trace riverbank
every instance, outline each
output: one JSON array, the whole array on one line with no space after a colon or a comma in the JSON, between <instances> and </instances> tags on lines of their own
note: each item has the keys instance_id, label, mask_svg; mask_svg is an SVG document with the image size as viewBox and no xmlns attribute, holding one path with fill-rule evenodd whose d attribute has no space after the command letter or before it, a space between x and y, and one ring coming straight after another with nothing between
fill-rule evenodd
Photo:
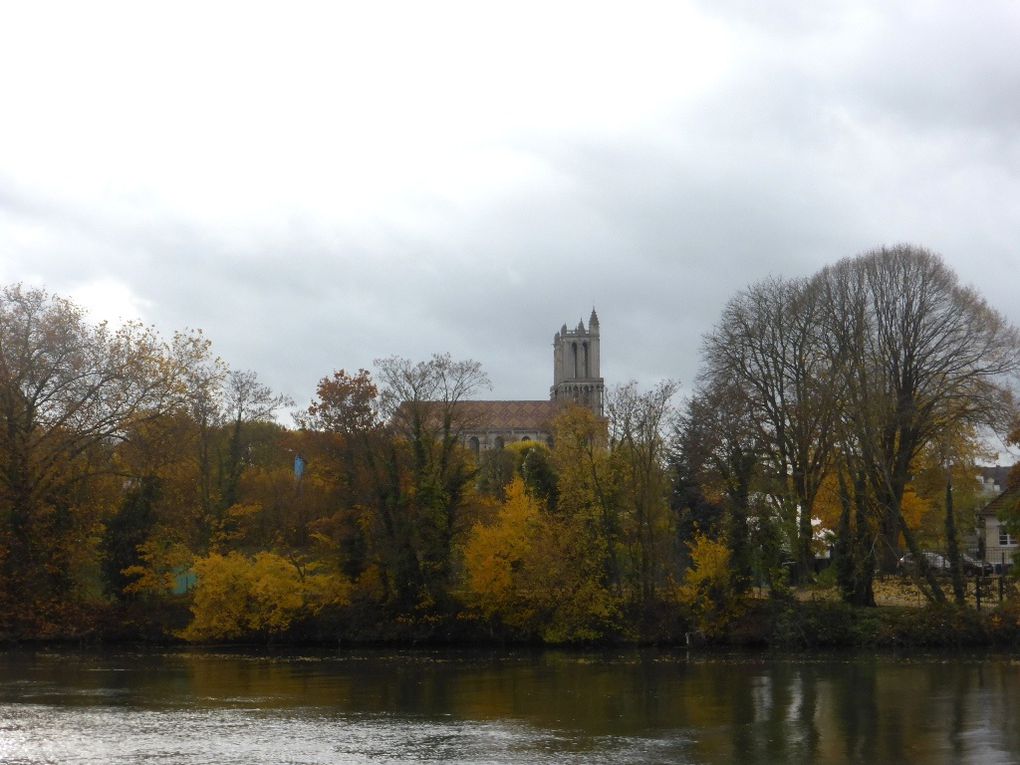
<instances>
[{"instance_id":1,"label":"riverbank","mask_svg":"<svg viewBox=\"0 0 1020 765\"><path fill-rule=\"evenodd\" d=\"M773 649L791 650L840 648L877 649L929 648L933 649L994 648L1010 650L1020 649L1020 605L1011 601L984 611L954 605L898 606L880 606L873 608L857 608L835 601L760 600L748 602L744 611L721 633L710 635L694 634L691 639L696 642L740 647L757 646Z\"/></svg>"},{"instance_id":2,"label":"riverbank","mask_svg":"<svg viewBox=\"0 0 1020 765\"><path fill-rule=\"evenodd\" d=\"M833 598L830 592L818 589L810 591L790 591L780 596L756 593L728 604L726 611L708 623L676 608L664 607L642 619L621 620L619 629L595 640L555 644L511 631L467 613L431 614L420 619L365 619L365 615L337 610L273 635L246 635L234 640L218 641L218 645L440 647L544 646L559 645L598 646L713 646L788 651L824 649L958 649L989 648L1020 651L1020 599L1012 598L981 609L951 605L916 605L908 591L897 603L868 608L854 608ZM87 630L22 639L0 635L3 644L185 644L177 635L189 616L184 601L162 612L159 619L139 618L143 612L115 608L99 616ZM883 590L880 602L890 602L890 594Z\"/></svg>"}]
</instances>

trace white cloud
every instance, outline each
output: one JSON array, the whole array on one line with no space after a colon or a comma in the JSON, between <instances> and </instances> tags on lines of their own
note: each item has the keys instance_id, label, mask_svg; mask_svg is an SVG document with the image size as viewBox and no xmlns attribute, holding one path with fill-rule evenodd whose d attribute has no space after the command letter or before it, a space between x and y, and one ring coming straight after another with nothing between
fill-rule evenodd
<instances>
[{"instance_id":1,"label":"white cloud","mask_svg":"<svg viewBox=\"0 0 1020 765\"><path fill-rule=\"evenodd\" d=\"M97 321L105 321L114 326L119 326L128 321L145 321L152 310L151 302L136 296L128 285L111 277L89 280L70 289L67 294L74 302L87 310L90 319Z\"/></svg>"}]
</instances>

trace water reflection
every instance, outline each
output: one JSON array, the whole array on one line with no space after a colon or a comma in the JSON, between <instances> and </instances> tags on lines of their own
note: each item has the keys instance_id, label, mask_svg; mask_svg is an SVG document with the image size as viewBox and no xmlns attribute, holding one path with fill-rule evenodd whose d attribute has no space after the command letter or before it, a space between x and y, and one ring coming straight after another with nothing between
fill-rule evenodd
<instances>
[{"instance_id":1,"label":"water reflection","mask_svg":"<svg viewBox=\"0 0 1020 765\"><path fill-rule=\"evenodd\" d=\"M866 657L689 656L682 652L643 651L603 653L535 652L357 652L263 655L184 651L95 652L11 651L0 654L0 759L4 762L308 762L501 762L884 763L1015 762L1020 755L1017 696L1020 691L1020 662L1001 657L898 659Z\"/></svg>"}]
</instances>

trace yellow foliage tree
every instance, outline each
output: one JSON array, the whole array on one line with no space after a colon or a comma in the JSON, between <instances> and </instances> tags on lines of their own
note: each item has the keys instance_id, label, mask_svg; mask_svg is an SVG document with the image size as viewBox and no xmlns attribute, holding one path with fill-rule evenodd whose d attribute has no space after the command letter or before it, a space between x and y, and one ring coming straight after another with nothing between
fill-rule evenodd
<instances>
[{"instance_id":1,"label":"yellow foliage tree","mask_svg":"<svg viewBox=\"0 0 1020 765\"><path fill-rule=\"evenodd\" d=\"M193 642L235 639L250 634L275 634L285 631L296 621L316 613L324 607L345 604L349 597L349 583L337 573L317 573L314 566L304 567L271 552L260 552L252 559L233 551L226 556L214 553L196 561L194 568L198 578L192 606L193 620L179 636Z\"/></svg>"},{"instance_id":2,"label":"yellow foliage tree","mask_svg":"<svg viewBox=\"0 0 1020 765\"><path fill-rule=\"evenodd\" d=\"M192 605L193 621L180 635L188 640L195 641L238 638L248 631L248 613L251 607L248 601L248 582L251 564L245 557L235 553L227 555L212 554L196 561L194 568L199 580Z\"/></svg>"},{"instance_id":3,"label":"yellow foliage tree","mask_svg":"<svg viewBox=\"0 0 1020 765\"><path fill-rule=\"evenodd\" d=\"M564 643L595 640L614 630L619 613L618 602L603 584L604 541L583 516L568 518L552 517L543 512L538 501L528 493L523 480L517 477L507 486L507 498L492 525L475 525L470 533L464 551L468 600L485 616L526 634L537 635L547 642Z\"/></svg>"},{"instance_id":4,"label":"yellow foliage tree","mask_svg":"<svg viewBox=\"0 0 1020 765\"><path fill-rule=\"evenodd\" d=\"M135 577L124 589L126 593L160 596L168 595L174 591L178 575L188 570L194 560L194 556L187 547L171 538L165 533L159 533L137 547L142 564L126 567L122 572L126 578Z\"/></svg>"},{"instance_id":5,"label":"yellow foliage tree","mask_svg":"<svg viewBox=\"0 0 1020 765\"><path fill-rule=\"evenodd\" d=\"M734 586L732 574L730 549L724 540L714 540L698 532L690 545L691 567L687 572L683 583L676 588L676 600L690 611L694 627L709 638L723 635L728 625L740 614L742 602Z\"/></svg>"},{"instance_id":6,"label":"yellow foliage tree","mask_svg":"<svg viewBox=\"0 0 1020 765\"><path fill-rule=\"evenodd\" d=\"M529 555L533 539L540 534L543 523L538 503L526 493L523 480L517 476L507 487L507 498L493 525L478 524L471 530L464 551L467 586L472 601L487 618L502 617L505 622L519 626L528 621L522 602L525 598L519 587L521 567Z\"/></svg>"},{"instance_id":7,"label":"yellow foliage tree","mask_svg":"<svg viewBox=\"0 0 1020 765\"><path fill-rule=\"evenodd\" d=\"M920 529L926 517L931 514L932 504L928 499L919 496L912 485L908 485L904 491L901 508L904 523L913 531Z\"/></svg>"}]
</instances>

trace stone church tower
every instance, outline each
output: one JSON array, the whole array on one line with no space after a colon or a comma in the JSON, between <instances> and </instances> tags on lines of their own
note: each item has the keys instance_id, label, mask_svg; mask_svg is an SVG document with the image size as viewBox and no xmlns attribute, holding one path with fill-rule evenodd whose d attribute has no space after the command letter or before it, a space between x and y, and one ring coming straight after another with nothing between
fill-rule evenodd
<instances>
[{"instance_id":1,"label":"stone church tower","mask_svg":"<svg viewBox=\"0 0 1020 765\"><path fill-rule=\"evenodd\" d=\"M460 437L463 444L476 455L491 450L500 450L509 443L533 440L552 446L554 421L565 405L576 404L587 407L599 418L604 418L604 381L600 374L599 321L593 308L587 330L580 321L575 329L569 330L565 324L554 338L554 368L549 400L471 400L458 402Z\"/></svg>"},{"instance_id":2,"label":"stone church tower","mask_svg":"<svg viewBox=\"0 0 1020 765\"><path fill-rule=\"evenodd\" d=\"M573 331L564 324L553 340L554 354L554 367L553 384L550 390L550 399L557 403L574 403L588 407L600 418L604 416L604 380L600 375L599 334L599 320L593 308L587 331L581 320Z\"/></svg>"}]
</instances>

